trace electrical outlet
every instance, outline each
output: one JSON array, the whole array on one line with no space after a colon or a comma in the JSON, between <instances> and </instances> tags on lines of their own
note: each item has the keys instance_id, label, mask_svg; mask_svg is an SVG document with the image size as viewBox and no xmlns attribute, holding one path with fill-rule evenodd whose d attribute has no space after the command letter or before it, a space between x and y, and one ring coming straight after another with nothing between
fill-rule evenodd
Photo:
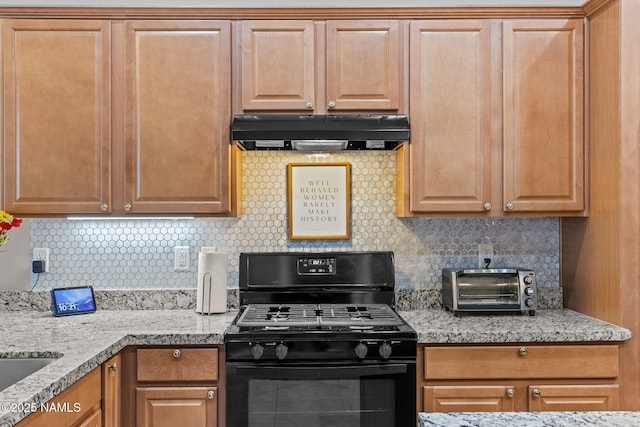
<instances>
[{"instance_id":1,"label":"electrical outlet","mask_svg":"<svg viewBox=\"0 0 640 427\"><path fill-rule=\"evenodd\" d=\"M44 261L44 272L49 272L50 266L49 255L50 251L49 248L34 248L33 251L33 260L39 260Z\"/></svg>"},{"instance_id":2,"label":"electrical outlet","mask_svg":"<svg viewBox=\"0 0 640 427\"><path fill-rule=\"evenodd\" d=\"M190 247L188 246L175 246L174 249L174 271L189 271Z\"/></svg>"},{"instance_id":3,"label":"electrical outlet","mask_svg":"<svg viewBox=\"0 0 640 427\"><path fill-rule=\"evenodd\" d=\"M494 253L493 250L493 244L478 244L478 267L482 269L488 268L493 260Z\"/></svg>"}]
</instances>

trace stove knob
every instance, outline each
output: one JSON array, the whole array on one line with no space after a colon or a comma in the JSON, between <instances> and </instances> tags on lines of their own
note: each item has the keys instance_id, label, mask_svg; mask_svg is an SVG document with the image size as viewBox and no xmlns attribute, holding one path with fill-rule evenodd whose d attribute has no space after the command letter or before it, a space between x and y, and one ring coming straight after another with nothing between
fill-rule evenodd
<instances>
[{"instance_id":1,"label":"stove knob","mask_svg":"<svg viewBox=\"0 0 640 427\"><path fill-rule=\"evenodd\" d=\"M354 350L359 359L364 359L366 356L368 352L368 348L366 344L362 342L361 342L356 345Z\"/></svg>"},{"instance_id":2,"label":"stove knob","mask_svg":"<svg viewBox=\"0 0 640 427\"><path fill-rule=\"evenodd\" d=\"M259 360L263 355L264 351L264 347L259 344L255 344L251 346L250 351L252 355L255 360Z\"/></svg>"},{"instance_id":3,"label":"stove knob","mask_svg":"<svg viewBox=\"0 0 640 427\"><path fill-rule=\"evenodd\" d=\"M386 342L384 342L379 346L378 351L380 355L383 359L387 359L391 356L392 350L392 348L390 344Z\"/></svg>"},{"instance_id":4,"label":"stove knob","mask_svg":"<svg viewBox=\"0 0 640 427\"><path fill-rule=\"evenodd\" d=\"M532 277L528 276L525 276L523 280L525 284L529 285L533 283L533 281Z\"/></svg>"},{"instance_id":5,"label":"stove knob","mask_svg":"<svg viewBox=\"0 0 640 427\"><path fill-rule=\"evenodd\" d=\"M525 301L525 305L528 307L533 307L534 305L535 304L533 299L531 298L527 298Z\"/></svg>"},{"instance_id":6,"label":"stove knob","mask_svg":"<svg viewBox=\"0 0 640 427\"><path fill-rule=\"evenodd\" d=\"M532 296L534 294L534 290L532 288L528 287L527 286L524 290L525 295L528 296Z\"/></svg>"},{"instance_id":7,"label":"stove knob","mask_svg":"<svg viewBox=\"0 0 640 427\"><path fill-rule=\"evenodd\" d=\"M275 348L275 353L277 357L279 360L283 360L287 355L289 350L287 346L286 345L281 343L282 344L278 344Z\"/></svg>"}]
</instances>

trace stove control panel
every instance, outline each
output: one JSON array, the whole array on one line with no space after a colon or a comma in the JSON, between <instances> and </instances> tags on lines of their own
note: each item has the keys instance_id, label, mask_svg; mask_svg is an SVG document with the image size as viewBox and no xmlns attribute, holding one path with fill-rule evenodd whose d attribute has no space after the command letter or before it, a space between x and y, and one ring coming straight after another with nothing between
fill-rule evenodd
<instances>
[{"instance_id":1,"label":"stove control panel","mask_svg":"<svg viewBox=\"0 0 640 427\"><path fill-rule=\"evenodd\" d=\"M302 257L298 259L297 268L298 275L336 275L336 257Z\"/></svg>"},{"instance_id":2,"label":"stove control panel","mask_svg":"<svg viewBox=\"0 0 640 427\"><path fill-rule=\"evenodd\" d=\"M337 360L387 360L400 358L416 359L416 346L415 341L409 341L389 339L362 339L358 340L329 340L325 341L305 340L258 340L247 342L227 342L227 360L258 361L280 361Z\"/></svg>"}]
</instances>

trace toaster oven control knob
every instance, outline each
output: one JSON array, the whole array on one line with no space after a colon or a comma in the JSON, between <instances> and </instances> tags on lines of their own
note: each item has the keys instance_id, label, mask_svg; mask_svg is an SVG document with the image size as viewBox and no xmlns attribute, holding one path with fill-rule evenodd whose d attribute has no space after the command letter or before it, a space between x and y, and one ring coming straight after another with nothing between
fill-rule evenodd
<instances>
[{"instance_id":1,"label":"toaster oven control knob","mask_svg":"<svg viewBox=\"0 0 640 427\"><path fill-rule=\"evenodd\" d=\"M368 348L366 344L362 342L361 342L356 345L354 350L356 355L359 357L357 358L363 359L365 358L368 352Z\"/></svg>"},{"instance_id":2,"label":"toaster oven control knob","mask_svg":"<svg viewBox=\"0 0 640 427\"><path fill-rule=\"evenodd\" d=\"M275 347L275 351L276 357L280 360L281 360L285 359L288 354L289 349L288 348L285 344L281 343Z\"/></svg>"},{"instance_id":3,"label":"toaster oven control knob","mask_svg":"<svg viewBox=\"0 0 640 427\"><path fill-rule=\"evenodd\" d=\"M524 290L525 295L530 296L532 296L534 294L534 290L532 288L528 287L527 286Z\"/></svg>"},{"instance_id":4,"label":"toaster oven control knob","mask_svg":"<svg viewBox=\"0 0 640 427\"><path fill-rule=\"evenodd\" d=\"M258 360L263 356L264 352L264 348L261 344L255 343L257 344L252 345L250 349L250 351L252 355L255 360Z\"/></svg>"},{"instance_id":5,"label":"toaster oven control knob","mask_svg":"<svg viewBox=\"0 0 640 427\"><path fill-rule=\"evenodd\" d=\"M533 283L533 281L532 277L528 276L525 276L523 279L525 284L529 285Z\"/></svg>"},{"instance_id":6,"label":"toaster oven control knob","mask_svg":"<svg viewBox=\"0 0 640 427\"><path fill-rule=\"evenodd\" d=\"M534 305L534 300L531 298L527 298L525 301L525 305L528 307L533 307Z\"/></svg>"},{"instance_id":7,"label":"toaster oven control knob","mask_svg":"<svg viewBox=\"0 0 640 427\"><path fill-rule=\"evenodd\" d=\"M387 359L391 356L392 350L392 348L390 344L386 342L384 342L379 346L378 351L380 355L383 359Z\"/></svg>"}]
</instances>

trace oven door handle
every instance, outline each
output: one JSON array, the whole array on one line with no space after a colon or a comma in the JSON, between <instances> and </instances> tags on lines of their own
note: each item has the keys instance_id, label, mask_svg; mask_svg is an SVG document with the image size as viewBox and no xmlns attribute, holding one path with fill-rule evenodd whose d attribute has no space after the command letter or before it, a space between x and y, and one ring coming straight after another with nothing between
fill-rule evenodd
<instances>
[{"instance_id":1,"label":"oven door handle","mask_svg":"<svg viewBox=\"0 0 640 427\"><path fill-rule=\"evenodd\" d=\"M283 379L287 378L306 379L333 379L394 375L407 373L407 364L384 364L353 366L295 366L251 365L227 363L226 369L228 374L246 375L252 378L272 378Z\"/></svg>"}]
</instances>

